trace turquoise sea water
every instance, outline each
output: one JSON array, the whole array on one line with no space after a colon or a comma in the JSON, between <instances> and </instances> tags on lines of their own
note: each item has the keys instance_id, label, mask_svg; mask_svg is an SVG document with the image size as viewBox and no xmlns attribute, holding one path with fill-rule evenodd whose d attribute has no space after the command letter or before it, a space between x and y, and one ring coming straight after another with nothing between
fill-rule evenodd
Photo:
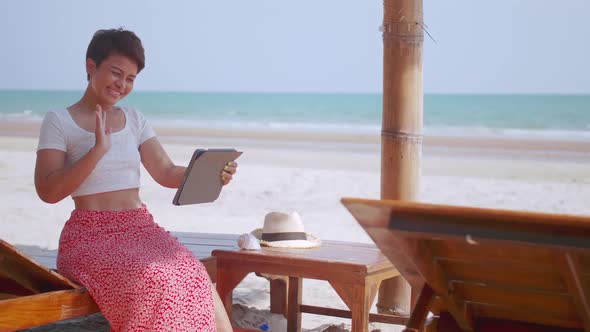
<instances>
[{"instance_id":1,"label":"turquoise sea water","mask_svg":"<svg viewBox=\"0 0 590 332\"><path fill-rule=\"evenodd\" d=\"M143 112L154 125L168 125L185 127L230 128L261 130L298 130L344 132L379 132L381 124L382 94L313 94L291 93L204 93L182 92L152 92L136 91L120 104L134 106ZM424 126L426 134L463 135L491 135L558 136L574 138L590 138L590 95L426 95L424 102ZM80 98L82 91L18 91L0 90L0 120L27 121L39 121L48 109L66 107Z\"/></svg>"}]
</instances>

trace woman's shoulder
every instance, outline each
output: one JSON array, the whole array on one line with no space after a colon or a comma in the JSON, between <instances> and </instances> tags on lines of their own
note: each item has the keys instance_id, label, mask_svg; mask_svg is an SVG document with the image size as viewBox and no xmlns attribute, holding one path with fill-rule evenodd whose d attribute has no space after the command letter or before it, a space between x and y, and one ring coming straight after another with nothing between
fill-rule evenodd
<instances>
[{"instance_id":1,"label":"woman's shoulder","mask_svg":"<svg viewBox=\"0 0 590 332\"><path fill-rule=\"evenodd\" d=\"M128 126L136 133L140 133L146 124L146 120L142 112L133 107L123 106L125 107L120 107L125 115Z\"/></svg>"},{"instance_id":2,"label":"woman's shoulder","mask_svg":"<svg viewBox=\"0 0 590 332\"><path fill-rule=\"evenodd\" d=\"M67 114L67 109L63 108L65 109L49 109L44 115L44 121L47 122L56 122L63 123L66 118Z\"/></svg>"},{"instance_id":3,"label":"woman's shoulder","mask_svg":"<svg viewBox=\"0 0 590 332\"><path fill-rule=\"evenodd\" d=\"M125 113L126 117L130 117L130 118L135 120L137 119L141 119L144 117L142 113L134 107L126 106L119 106L121 110Z\"/></svg>"},{"instance_id":4,"label":"woman's shoulder","mask_svg":"<svg viewBox=\"0 0 590 332\"><path fill-rule=\"evenodd\" d=\"M65 117L68 113L68 110L65 108L56 108L54 109L50 109L46 112L45 116L56 116L60 118L61 118Z\"/></svg>"}]
</instances>

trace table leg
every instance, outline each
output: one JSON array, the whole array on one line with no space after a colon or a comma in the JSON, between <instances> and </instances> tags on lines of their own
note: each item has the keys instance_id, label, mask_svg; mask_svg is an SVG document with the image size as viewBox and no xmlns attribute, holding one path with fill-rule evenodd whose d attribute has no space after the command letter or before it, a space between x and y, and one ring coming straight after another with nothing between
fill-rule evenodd
<instances>
[{"instance_id":1,"label":"table leg","mask_svg":"<svg viewBox=\"0 0 590 332\"><path fill-rule=\"evenodd\" d=\"M287 332L301 332L301 315L300 306L302 302L302 278L296 277L289 277L288 287L288 291L287 320L288 318L287 327Z\"/></svg>"},{"instance_id":2,"label":"table leg","mask_svg":"<svg viewBox=\"0 0 590 332\"><path fill-rule=\"evenodd\" d=\"M218 266L217 269L216 288L219 295L223 303L228 316L232 321L232 306L233 302L232 295L233 290L245 277L249 272L238 271L228 268Z\"/></svg>"},{"instance_id":3,"label":"table leg","mask_svg":"<svg viewBox=\"0 0 590 332\"><path fill-rule=\"evenodd\" d=\"M354 285L352 291L352 301L351 305L352 319L352 331L359 332L368 332L369 316L371 292L371 289L365 285Z\"/></svg>"},{"instance_id":4,"label":"table leg","mask_svg":"<svg viewBox=\"0 0 590 332\"><path fill-rule=\"evenodd\" d=\"M288 303L287 297L288 281L288 277L283 277L279 278L270 279L270 313L280 314L287 318L287 311Z\"/></svg>"}]
</instances>

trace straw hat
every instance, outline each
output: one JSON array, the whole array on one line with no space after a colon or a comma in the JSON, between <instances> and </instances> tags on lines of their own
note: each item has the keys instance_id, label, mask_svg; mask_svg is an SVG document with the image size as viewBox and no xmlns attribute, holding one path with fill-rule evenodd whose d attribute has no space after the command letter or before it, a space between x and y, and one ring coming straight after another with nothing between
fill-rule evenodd
<instances>
[{"instance_id":1,"label":"straw hat","mask_svg":"<svg viewBox=\"0 0 590 332\"><path fill-rule=\"evenodd\" d=\"M311 248L320 246L321 242L318 238L304 231L304 227L301 218L297 212L292 212L288 214L279 212L270 212L265 217L263 227L254 230L250 233L261 242L260 244L271 247L288 248Z\"/></svg>"}]
</instances>

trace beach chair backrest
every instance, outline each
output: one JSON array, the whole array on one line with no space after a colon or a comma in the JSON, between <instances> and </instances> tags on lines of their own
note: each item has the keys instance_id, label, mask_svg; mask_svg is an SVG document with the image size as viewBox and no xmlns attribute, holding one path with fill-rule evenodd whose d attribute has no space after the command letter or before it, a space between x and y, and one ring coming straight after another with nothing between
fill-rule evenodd
<instances>
[{"instance_id":1,"label":"beach chair backrest","mask_svg":"<svg viewBox=\"0 0 590 332\"><path fill-rule=\"evenodd\" d=\"M350 199L346 198L342 202L411 285L419 289L425 284L431 288L435 296L431 306L432 312L443 311L449 312L461 328L467 331L472 330L480 321L493 319L517 321L559 327L590 330L590 217L437 205L400 201Z\"/></svg>"},{"instance_id":2,"label":"beach chair backrest","mask_svg":"<svg viewBox=\"0 0 590 332\"><path fill-rule=\"evenodd\" d=\"M97 312L99 309L85 289L50 269L41 265L6 241L0 240L0 331L14 331L58 321L82 316Z\"/></svg>"},{"instance_id":3,"label":"beach chair backrest","mask_svg":"<svg viewBox=\"0 0 590 332\"><path fill-rule=\"evenodd\" d=\"M11 294L21 296L37 294L51 291L71 289L79 287L66 278L55 272L39 264L22 252L7 242L0 239L0 293L2 297L8 298Z\"/></svg>"}]
</instances>

